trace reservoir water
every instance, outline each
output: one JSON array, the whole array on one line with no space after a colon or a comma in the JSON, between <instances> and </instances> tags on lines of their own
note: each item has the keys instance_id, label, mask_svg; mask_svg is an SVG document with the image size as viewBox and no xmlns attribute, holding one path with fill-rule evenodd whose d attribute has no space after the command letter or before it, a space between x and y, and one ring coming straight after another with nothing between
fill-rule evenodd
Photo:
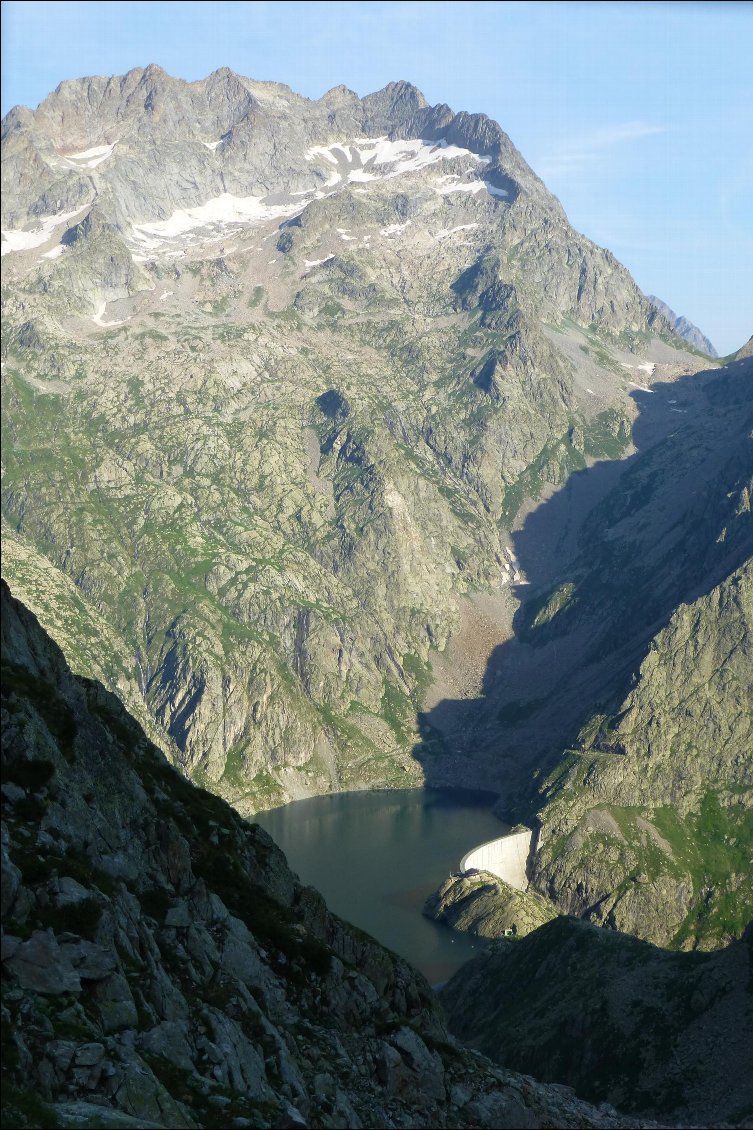
<instances>
[{"instance_id":1,"label":"reservoir water","mask_svg":"<svg viewBox=\"0 0 753 1130\"><path fill-rule=\"evenodd\" d=\"M269 832L285 853L291 866L303 882L320 890L333 912L364 930L417 967L433 985L445 981L463 963L476 955L486 943L432 922L421 914L424 901L452 871L457 871L461 857L474 846L504 834L509 829L490 812L496 795L466 790L428 789L343 793L302 800L257 815L256 821Z\"/></svg>"}]
</instances>

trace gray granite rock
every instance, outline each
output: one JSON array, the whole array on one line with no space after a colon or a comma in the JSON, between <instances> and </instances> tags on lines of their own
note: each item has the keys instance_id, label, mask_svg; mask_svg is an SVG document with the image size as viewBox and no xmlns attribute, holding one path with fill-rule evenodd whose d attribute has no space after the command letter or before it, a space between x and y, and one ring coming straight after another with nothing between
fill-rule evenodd
<instances>
[{"instance_id":1,"label":"gray granite rock","mask_svg":"<svg viewBox=\"0 0 753 1130\"><path fill-rule=\"evenodd\" d=\"M29 939L21 943L13 955L6 963L6 968L22 988L47 995L53 996L68 993L77 993L81 991L81 980L65 951L65 947L61 947L52 931L34 931Z\"/></svg>"}]
</instances>

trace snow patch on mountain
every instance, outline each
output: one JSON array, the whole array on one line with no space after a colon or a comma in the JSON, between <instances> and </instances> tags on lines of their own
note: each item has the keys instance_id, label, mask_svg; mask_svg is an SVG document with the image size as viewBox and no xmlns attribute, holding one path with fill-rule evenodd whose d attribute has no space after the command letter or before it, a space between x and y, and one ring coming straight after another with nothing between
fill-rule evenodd
<instances>
[{"instance_id":1,"label":"snow patch on mountain","mask_svg":"<svg viewBox=\"0 0 753 1130\"><path fill-rule=\"evenodd\" d=\"M158 250L174 241L193 242L197 232L201 233L200 238L216 237L221 238L225 231L238 225L255 226L272 220L299 214L305 206L300 202L284 204L267 204L264 197L249 196L241 198L225 193L194 208L175 210L167 220L132 225L132 234L140 250Z\"/></svg>"},{"instance_id":2,"label":"snow patch on mountain","mask_svg":"<svg viewBox=\"0 0 753 1130\"><path fill-rule=\"evenodd\" d=\"M339 149L342 147L336 146L327 147L319 146L315 146L306 151L305 158L308 162L320 158L333 164L338 166L338 159L334 155L332 151L333 147Z\"/></svg>"},{"instance_id":3,"label":"snow patch on mountain","mask_svg":"<svg viewBox=\"0 0 753 1130\"><path fill-rule=\"evenodd\" d=\"M306 160L325 162L337 169L329 175L327 186L390 179L420 170L437 162L465 158L477 164L489 163L489 159L442 140L435 142L420 139L402 140L390 140L386 135L378 138L360 138L350 142L339 142L324 146L320 145L309 148L304 155Z\"/></svg>"},{"instance_id":4,"label":"snow patch on mountain","mask_svg":"<svg viewBox=\"0 0 753 1130\"><path fill-rule=\"evenodd\" d=\"M117 143L117 141L107 145L98 146L76 153L65 155L65 160L74 167L93 169L109 158L112 154Z\"/></svg>"},{"instance_id":5,"label":"snow patch on mountain","mask_svg":"<svg viewBox=\"0 0 753 1130\"><path fill-rule=\"evenodd\" d=\"M56 228L70 220L81 212L84 208L79 208L69 212L41 218L40 226L29 231L21 230L2 230L2 246L0 254L4 256L8 253L32 249L45 243L51 236Z\"/></svg>"},{"instance_id":6,"label":"snow patch on mountain","mask_svg":"<svg viewBox=\"0 0 753 1130\"><path fill-rule=\"evenodd\" d=\"M476 222L460 225L458 225L449 229L443 229L435 233L434 238L436 240L441 240L449 236L458 232L469 231L477 229L480 225Z\"/></svg>"},{"instance_id":7,"label":"snow patch on mountain","mask_svg":"<svg viewBox=\"0 0 753 1130\"><path fill-rule=\"evenodd\" d=\"M97 306L95 313L91 319L96 325L106 328L122 325L131 320L128 318L122 320L108 321L104 321L104 314L106 310L106 302L100 301Z\"/></svg>"},{"instance_id":8,"label":"snow patch on mountain","mask_svg":"<svg viewBox=\"0 0 753 1130\"><path fill-rule=\"evenodd\" d=\"M476 194L484 190L491 195L496 197L505 198L509 196L507 191L492 185L481 179L470 181L465 181L457 174L448 174L437 179L433 186L435 192L440 195L446 195L458 192L465 192Z\"/></svg>"},{"instance_id":9,"label":"snow patch on mountain","mask_svg":"<svg viewBox=\"0 0 753 1130\"><path fill-rule=\"evenodd\" d=\"M644 372L651 376L653 375L656 367L655 363L651 362L642 362L634 365L629 363L621 362L621 367L628 369L636 369Z\"/></svg>"},{"instance_id":10,"label":"snow patch on mountain","mask_svg":"<svg viewBox=\"0 0 753 1130\"><path fill-rule=\"evenodd\" d=\"M405 230L410 225L411 221L409 220L402 224L393 224L389 225L380 231L380 234L384 236L391 236L399 233Z\"/></svg>"},{"instance_id":11,"label":"snow patch on mountain","mask_svg":"<svg viewBox=\"0 0 753 1130\"><path fill-rule=\"evenodd\" d=\"M635 388L636 388L644 392L651 393L655 391L642 385L632 381L628 381L628 384Z\"/></svg>"}]
</instances>

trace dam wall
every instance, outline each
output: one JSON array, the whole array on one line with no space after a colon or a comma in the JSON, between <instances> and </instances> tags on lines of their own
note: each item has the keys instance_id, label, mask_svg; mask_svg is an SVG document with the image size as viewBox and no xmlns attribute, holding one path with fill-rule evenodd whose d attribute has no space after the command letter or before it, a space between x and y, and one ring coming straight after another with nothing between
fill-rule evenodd
<instances>
[{"instance_id":1,"label":"dam wall","mask_svg":"<svg viewBox=\"0 0 753 1130\"><path fill-rule=\"evenodd\" d=\"M533 833L530 829L525 828L481 844L467 853L460 862L460 871L464 872L474 869L490 872L503 880L510 886L518 890L525 891L528 885L526 866L532 843Z\"/></svg>"}]
</instances>

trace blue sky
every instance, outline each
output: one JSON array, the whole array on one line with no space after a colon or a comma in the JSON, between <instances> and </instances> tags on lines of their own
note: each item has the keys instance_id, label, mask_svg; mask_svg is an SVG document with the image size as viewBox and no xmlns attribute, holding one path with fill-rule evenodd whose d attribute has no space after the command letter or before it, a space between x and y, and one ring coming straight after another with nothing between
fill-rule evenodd
<instances>
[{"instance_id":1,"label":"blue sky","mask_svg":"<svg viewBox=\"0 0 753 1130\"><path fill-rule=\"evenodd\" d=\"M447 102L456 110L483 111L496 119L562 202L574 226L615 253L627 265L644 291L655 293L699 325L723 354L739 347L753 332L753 107L750 59L753 55L753 3L699 3L353 2L110 2L11 2L3 3L2 111L19 102L33 107L64 78L117 73L155 61L172 74L191 81L224 65L251 77L281 81L314 99L341 82L363 95L401 77L416 83L430 102Z\"/></svg>"}]
</instances>

